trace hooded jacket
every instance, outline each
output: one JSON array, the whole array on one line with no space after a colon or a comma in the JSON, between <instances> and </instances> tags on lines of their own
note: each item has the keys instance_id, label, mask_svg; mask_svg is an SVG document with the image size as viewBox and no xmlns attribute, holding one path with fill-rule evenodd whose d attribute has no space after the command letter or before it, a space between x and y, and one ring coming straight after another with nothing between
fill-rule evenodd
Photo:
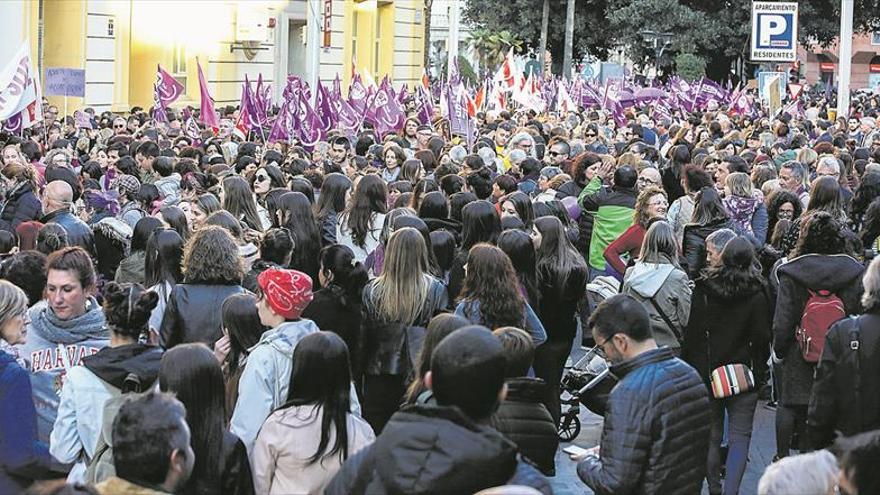
<instances>
[{"instance_id":1,"label":"hooded jacket","mask_svg":"<svg viewBox=\"0 0 880 495\"><path fill-rule=\"evenodd\" d=\"M165 206L175 205L179 202L179 198L181 178L180 174L175 172L168 176L157 179L154 184L158 189L163 198L162 203Z\"/></svg>"},{"instance_id":2,"label":"hooded jacket","mask_svg":"<svg viewBox=\"0 0 880 495\"><path fill-rule=\"evenodd\" d=\"M686 273L671 264L659 264L638 262L626 271L621 292L632 296L642 303L650 317L653 336L658 346L667 346L673 348L680 348L685 329L688 324L691 311L691 300L692 288ZM651 301L653 300L675 327L671 329Z\"/></svg>"},{"instance_id":3,"label":"hooded jacket","mask_svg":"<svg viewBox=\"0 0 880 495\"><path fill-rule=\"evenodd\" d=\"M241 439L250 455L259 431L265 420L276 409L287 401L290 378L293 367L293 353L298 342L308 335L320 330L313 321L305 319L289 321L273 329L264 332L257 344L248 350L248 360L239 382L239 395L230 426L231 431ZM353 412L360 414L360 405L352 385L351 402Z\"/></svg>"},{"instance_id":4,"label":"hooded jacket","mask_svg":"<svg viewBox=\"0 0 880 495\"><path fill-rule=\"evenodd\" d=\"M474 423L455 407L414 405L404 408L393 416L375 442L348 459L325 491L326 495L345 494L457 494L474 493L483 489L508 484L531 486L546 494L553 493L547 480L519 457L515 444L490 427Z\"/></svg>"},{"instance_id":5,"label":"hooded jacket","mask_svg":"<svg viewBox=\"0 0 880 495\"><path fill-rule=\"evenodd\" d=\"M83 358L83 365L70 368L61 393L61 399L50 440L50 453L61 462L66 464L78 461L82 466L75 466L72 474L82 475L88 459L94 458L103 423L104 405L107 400L120 394L126 379L130 374L136 375L141 383L141 390L147 390L156 382L163 352L158 347L135 343L112 348L106 347L94 355ZM75 478L70 481L85 481Z\"/></svg>"},{"instance_id":6,"label":"hooded jacket","mask_svg":"<svg viewBox=\"0 0 880 495\"><path fill-rule=\"evenodd\" d=\"M14 356L4 351L0 351L0 493L22 493L31 481L47 473L52 462L46 444L37 440L36 414L32 398L31 383L27 372L17 362Z\"/></svg>"},{"instance_id":7,"label":"hooded jacket","mask_svg":"<svg viewBox=\"0 0 880 495\"><path fill-rule=\"evenodd\" d=\"M105 320L103 312L95 299L89 298L86 313L69 320L59 320L45 300L34 305L29 311L31 321L28 327L28 338L26 343L16 347L17 353L28 362L38 420L39 439L47 443L56 418L62 387L68 373L73 367L81 365L85 357L96 354L109 344L109 332L105 326ZM59 348L65 352L59 354Z\"/></svg>"},{"instance_id":8,"label":"hooded jacket","mask_svg":"<svg viewBox=\"0 0 880 495\"><path fill-rule=\"evenodd\" d=\"M598 495L627 494L642 494L687 495L699 493L705 476L711 415L707 388L694 369L675 356L672 349L658 348L612 366L610 372L620 380L609 396L600 445L601 457L589 456L577 466L578 476Z\"/></svg>"}]
</instances>

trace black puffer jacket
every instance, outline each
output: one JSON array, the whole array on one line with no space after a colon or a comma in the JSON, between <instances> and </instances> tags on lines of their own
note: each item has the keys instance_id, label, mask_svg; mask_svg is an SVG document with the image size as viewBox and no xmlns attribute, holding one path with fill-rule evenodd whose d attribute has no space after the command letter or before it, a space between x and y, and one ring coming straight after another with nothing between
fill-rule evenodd
<instances>
[{"instance_id":1,"label":"black puffer jacket","mask_svg":"<svg viewBox=\"0 0 880 495\"><path fill-rule=\"evenodd\" d=\"M699 494L705 474L711 416L707 388L695 370L674 356L673 349L665 347L644 353L630 360L612 366L611 372L621 380L611 393L605 415L601 444L601 458L589 457L577 466L578 476L598 495L627 494Z\"/></svg>"},{"instance_id":2,"label":"black puffer jacket","mask_svg":"<svg viewBox=\"0 0 880 495\"><path fill-rule=\"evenodd\" d=\"M546 494L552 493L549 483L537 470L522 460L515 445L492 428L474 423L456 407L426 406L409 406L395 414L375 442L348 459L325 491L326 495L381 494L470 494L487 488L509 484L530 486Z\"/></svg>"},{"instance_id":3,"label":"black puffer jacket","mask_svg":"<svg viewBox=\"0 0 880 495\"><path fill-rule=\"evenodd\" d=\"M734 230L732 222L727 219L710 223L705 225L697 224L689 224L684 226L684 235L682 245L682 251L684 259L683 267L691 280L695 280L700 274L706 263L706 238L715 231L726 228Z\"/></svg>"},{"instance_id":4,"label":"black puffer jacket","mask_svg":"<svg viewBox=\"0 0 880 495\"><path fill-rule=\"evenodd\" d=\"M545 394L545 381L535 378L524 377L507 380L508 391L506 399L501 404L491 419L491 425L507 438L515 443L524 457L535 463L542 473L548 476L555 476L555 455L559 442L554 422L546 406L541 402Z\"/></svg>"},{"instance_id":5,"label":"black puffer jacket","mask_svg":"<svg viewBox=\"0 0 880 495\"><path fill-rule=\"evenodd\" d=\"M79 246L86 250L94 259L97 255L93 234L91 228L84 222L65 209L59 209L42 217L41 222L45 224L54 223L63 227L68 235L68 241L71 246Z\"/></svg>"},{"instance_id":6,"label":"black puffer jacket","mask_svg":"<svg viewBox=\"0 0 880 495\"><path fill-rule=\"evenodd\" d=\"M858 317L858 331L854 333L856 318L847 318L833 325L827 332L825 346L816 373L809 404L808 425L814 448L819 449L827 447L834 440L836 432L846 436L880 428L880 351L880 314L870 313ZM854 389L856 353L858 353L859 385L860 392L857 396ZM854 341L858 342L858 349L852 349Z\"/></svg>"},{"instance_id":7,"label":"black puffer jacket","mask_svg":"<svg viewBox=\"0 0 880 495\"><path fill-rule=\"evenodd\" d=\"M8 194L0 215L0 230L5 230L14 233L17 226L23 222L37 220L42 216L42 206L40 201L34 193L32 185L27 182L21 182L14 187Z\"/></svg>"},{"instance_id":8,"label":"black puffer jacket","mask_svg":"<svg viewBox=\"0 0 880 495\"><path fill-rule=\"evenodd\" d=\"M232 295L246 292L241 286L235 285L230 286L220 285L178 284L172 290L168 299L160 331L160 343L167 350L180 343L202 342L212 348L215 342L222 336L221 329L221 307L226 298Z\"/></svg>"},{"instance_id":9,"label":"black puffer jacket","mask_svg":"<svg viewBox=\"0 0 880 495\"><path fill-rule=\"evenodd\" d=\"M807 405L809 401L815 366L804 360L796 341L796 328L800 324L810 291L829 290L842 300L846 314L858 314L862 312L860 300L863 291L861 279L864 269L863 265L848 255L827 255L807 254L793 259L780 265L776 272L778 279L778 292L773 324L774 347L775 355L783 361L774 366L780 386L780 401L785 406Z\"/></svg>"}]
</instances>

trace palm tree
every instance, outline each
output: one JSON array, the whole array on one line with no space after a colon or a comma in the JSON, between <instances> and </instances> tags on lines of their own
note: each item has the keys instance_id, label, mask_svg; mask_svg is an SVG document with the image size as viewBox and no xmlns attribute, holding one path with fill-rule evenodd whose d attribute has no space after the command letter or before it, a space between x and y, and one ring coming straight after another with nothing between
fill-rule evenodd
<instances>
[{"instance_id":1,"label":"palm tree","mask_svg":"<svg viewBox=\"0 0 880 495\"><path fill-rule=\"evenodd\" d=\"M502 63L506 54L511 47L516 51L522 48L523 42L517 38L511 33L505 30L496 33L484 28L478 28L471 32L469 40L472 47L475 53L480 67L481 77L483 77Z\"/></svg>"}]
</instances>

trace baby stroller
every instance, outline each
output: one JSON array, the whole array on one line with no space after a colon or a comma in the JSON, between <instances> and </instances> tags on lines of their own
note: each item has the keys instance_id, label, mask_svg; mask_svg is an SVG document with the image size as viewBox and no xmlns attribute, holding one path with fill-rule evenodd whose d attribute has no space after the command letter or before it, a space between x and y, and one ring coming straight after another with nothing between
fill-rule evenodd
<instances>
[{"instance_id":1,"label":"baby stroller","mask_svg":"<svg viewBox=\"0 0 880 495\"><path fill-rule=\"evenodd\" d=\"M581 348L587 352L571 366L563 376L561 383L561 393L560 400L563 410L557 429L558 438L562 441L569 442L575 439L581 431L581 422L579 416L581 403L595 414L603 415L609 394L617 381L610 373L607 362L597 354L597 346L590 348Z\"/></svg>"}]
</instances>

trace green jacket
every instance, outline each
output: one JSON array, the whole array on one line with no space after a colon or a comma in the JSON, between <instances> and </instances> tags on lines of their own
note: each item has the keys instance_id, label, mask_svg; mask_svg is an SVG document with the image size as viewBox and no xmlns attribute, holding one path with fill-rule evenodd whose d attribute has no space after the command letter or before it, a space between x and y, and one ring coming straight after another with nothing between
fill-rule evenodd
<instances>
[{"instance_id":1,"label":"green jacket","mask_svg":"<svg viewBox=\"0 0 880 495\"><path fill-rule=\"evenodd\" d=\"M578 201L585 213L593 216L594 220L590 244L589 261L590 266L597 270L604 270L606 262L603 255L604 251L608 245L620 236L633 222L634 208L638 191L614 187L603 187L602 179L595 176L580 194Z\"/></svg>"}]
</instances>

